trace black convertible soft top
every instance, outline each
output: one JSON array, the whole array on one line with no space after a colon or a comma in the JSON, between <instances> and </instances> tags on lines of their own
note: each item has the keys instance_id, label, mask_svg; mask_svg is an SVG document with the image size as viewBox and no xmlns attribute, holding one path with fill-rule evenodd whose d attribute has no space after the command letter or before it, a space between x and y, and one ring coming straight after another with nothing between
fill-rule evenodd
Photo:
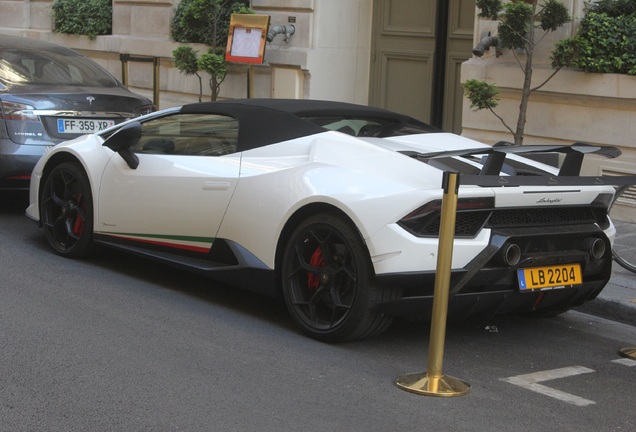
<instances>
[{"instance_id":1,"label":"black convertible soft top","mask_svg":"<svg viewBox=\"0 0 636 432\"><path fill-rule=\"evenodd\" d=\"M181 108L181 113L205 113L225 115L236 118L239 122L238 151L243 151L275 143L320 133L329 130L307 119L308 118L327 117L349 119L376 119L393 123L398 127L407 124L430 131L435 130L430 126L405 115L378 108L341 102L314 100L280 99L240 99L188 104Z\"/></svg>"}]
</instances>

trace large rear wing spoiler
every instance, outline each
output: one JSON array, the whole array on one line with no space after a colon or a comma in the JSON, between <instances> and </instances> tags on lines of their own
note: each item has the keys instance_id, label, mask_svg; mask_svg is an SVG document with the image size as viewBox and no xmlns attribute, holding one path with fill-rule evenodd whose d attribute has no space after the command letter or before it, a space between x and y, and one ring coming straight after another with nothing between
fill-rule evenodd
<instances>
[{"instance_id":1,"label":"large rear wing spoiler","mask_svg":"<svg viewBox=\"0 0 636 432\"><path fill-rule=\"evenodd\" d=\"M616 158L622 154L619 149L609 146L597 146L579 142L569 145L533 145L521 146L504 142L500 142L490 147L426 153L406 152L404 153L420 160L427 160L457 156L461 157L480 156L486 158L479 174L461 175L461 184L489 187L520 186L563 186L604 185L619 186L636 184L636 175L614 176L580 176L583 159L586 154L593 154L610 158ZM534 153L557 153L566 154L557 176L552 174L524 176L500 175L506 159L509 154L524 155Z\"/></svg>"}]
</instances>

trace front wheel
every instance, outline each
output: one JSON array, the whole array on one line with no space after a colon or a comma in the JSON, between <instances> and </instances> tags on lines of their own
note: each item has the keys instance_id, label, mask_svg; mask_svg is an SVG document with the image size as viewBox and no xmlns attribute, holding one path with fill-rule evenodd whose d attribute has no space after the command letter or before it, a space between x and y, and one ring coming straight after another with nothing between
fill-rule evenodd
<instances>
[{"instance_id":1,"label":"front wheel","mask_svg":"<svg viewBox=\"0 0 636 432\"><path fill-rule=\"evenodd\" d=\"M86 257L92 251L93 203L89 181L83 169L79 164L66 162L55 167L47 177L40 195L40 205L41 219L48 242L58 254L72 258Z\"/></svg>"},{"instance_id":2,"label":"front wheel","mask_svg":"<svg viewBox=\"0 0 636 432\"><path fill-rule=\"evenodd\" d=\"M373 285L373 270L367 249L355 228L342 218L330 213L326 213L310 217L302 222L293 232L285 249L282 264L282 287L287 306L293 318L310 337L320 340L332 342L359 339L376 335L384 331L391 323L392 319L374 310L375 306L388 293Z\"/></svg>"}]
</instances>

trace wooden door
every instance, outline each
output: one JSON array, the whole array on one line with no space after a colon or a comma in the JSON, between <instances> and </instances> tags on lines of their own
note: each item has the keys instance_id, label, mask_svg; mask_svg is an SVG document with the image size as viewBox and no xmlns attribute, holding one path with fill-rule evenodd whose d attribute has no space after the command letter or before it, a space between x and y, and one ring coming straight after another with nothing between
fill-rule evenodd
<instances>
[{"instance_id":1,"label":"wooden door","mask_svg":"<svg viewBox=\"0 0 636 432\"><path fill-rule=\"evenodd\" d=\"M370 88L370 104L406 114L450 131L461 132L462 89L459 83L461 63L471 56L475 6L475 0L374 0L371 73Z\"/></svg>"},{"instance_id":2,"label":"wooden door","mask_svg":"<svg viewBox=\"0 0 636 432\"><path fill-rule=\"evenodd\" d=\"M433 84L436 20L436 0L374 0L373 18L374 26L372 45L372 55L370 101L372 105L407 114L430 123L432 94L430 90Z\"/></svg>"},{"instance_id":3,"label":"wooden door","mask_svg":"<svg viewBox=\"0 0 636 432\"><path fill-rule=\"evenodd\" d=\"M461 114L462 112L463 90L460 79L461 69L461 64L472 56L475 15L475 0L450 0L449 5L446 51L443 56L445 60L443 106L436 108L442 111L441 127L445 130L461 134L462 128Z\"/></svg>"}]
</instances>

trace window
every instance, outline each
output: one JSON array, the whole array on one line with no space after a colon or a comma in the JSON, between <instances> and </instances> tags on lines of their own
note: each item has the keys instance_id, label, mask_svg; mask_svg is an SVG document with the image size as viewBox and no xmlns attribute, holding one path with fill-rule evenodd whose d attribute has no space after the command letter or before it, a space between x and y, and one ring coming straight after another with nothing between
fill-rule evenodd
<instances>
[{"instance_id":1,"label":"window","mask_svg":"<svg viewBox=\"0 0 636 432\"><path fill-rule=\"evenodd\" d=\"M72 51L54 50L47 51L8 49L0 51L0 80L11 83L41 85L62 85L100 87L112 88L116 86L117 82L112 76L93 61Z\"/></svg>"},{"instance_id":2,"label":"window","mask_svg":"<svg viewBox=\"0 0 636 432\"><path fill-rule=\"evenodd\" d=\"M238 127L238 121L232 117L212 114L177 114L148 121L142 124L142 135L140 140L132 149L135 153L212 156L219 156L234 153L237 147Z\"/></svg>"}]
</instances>

